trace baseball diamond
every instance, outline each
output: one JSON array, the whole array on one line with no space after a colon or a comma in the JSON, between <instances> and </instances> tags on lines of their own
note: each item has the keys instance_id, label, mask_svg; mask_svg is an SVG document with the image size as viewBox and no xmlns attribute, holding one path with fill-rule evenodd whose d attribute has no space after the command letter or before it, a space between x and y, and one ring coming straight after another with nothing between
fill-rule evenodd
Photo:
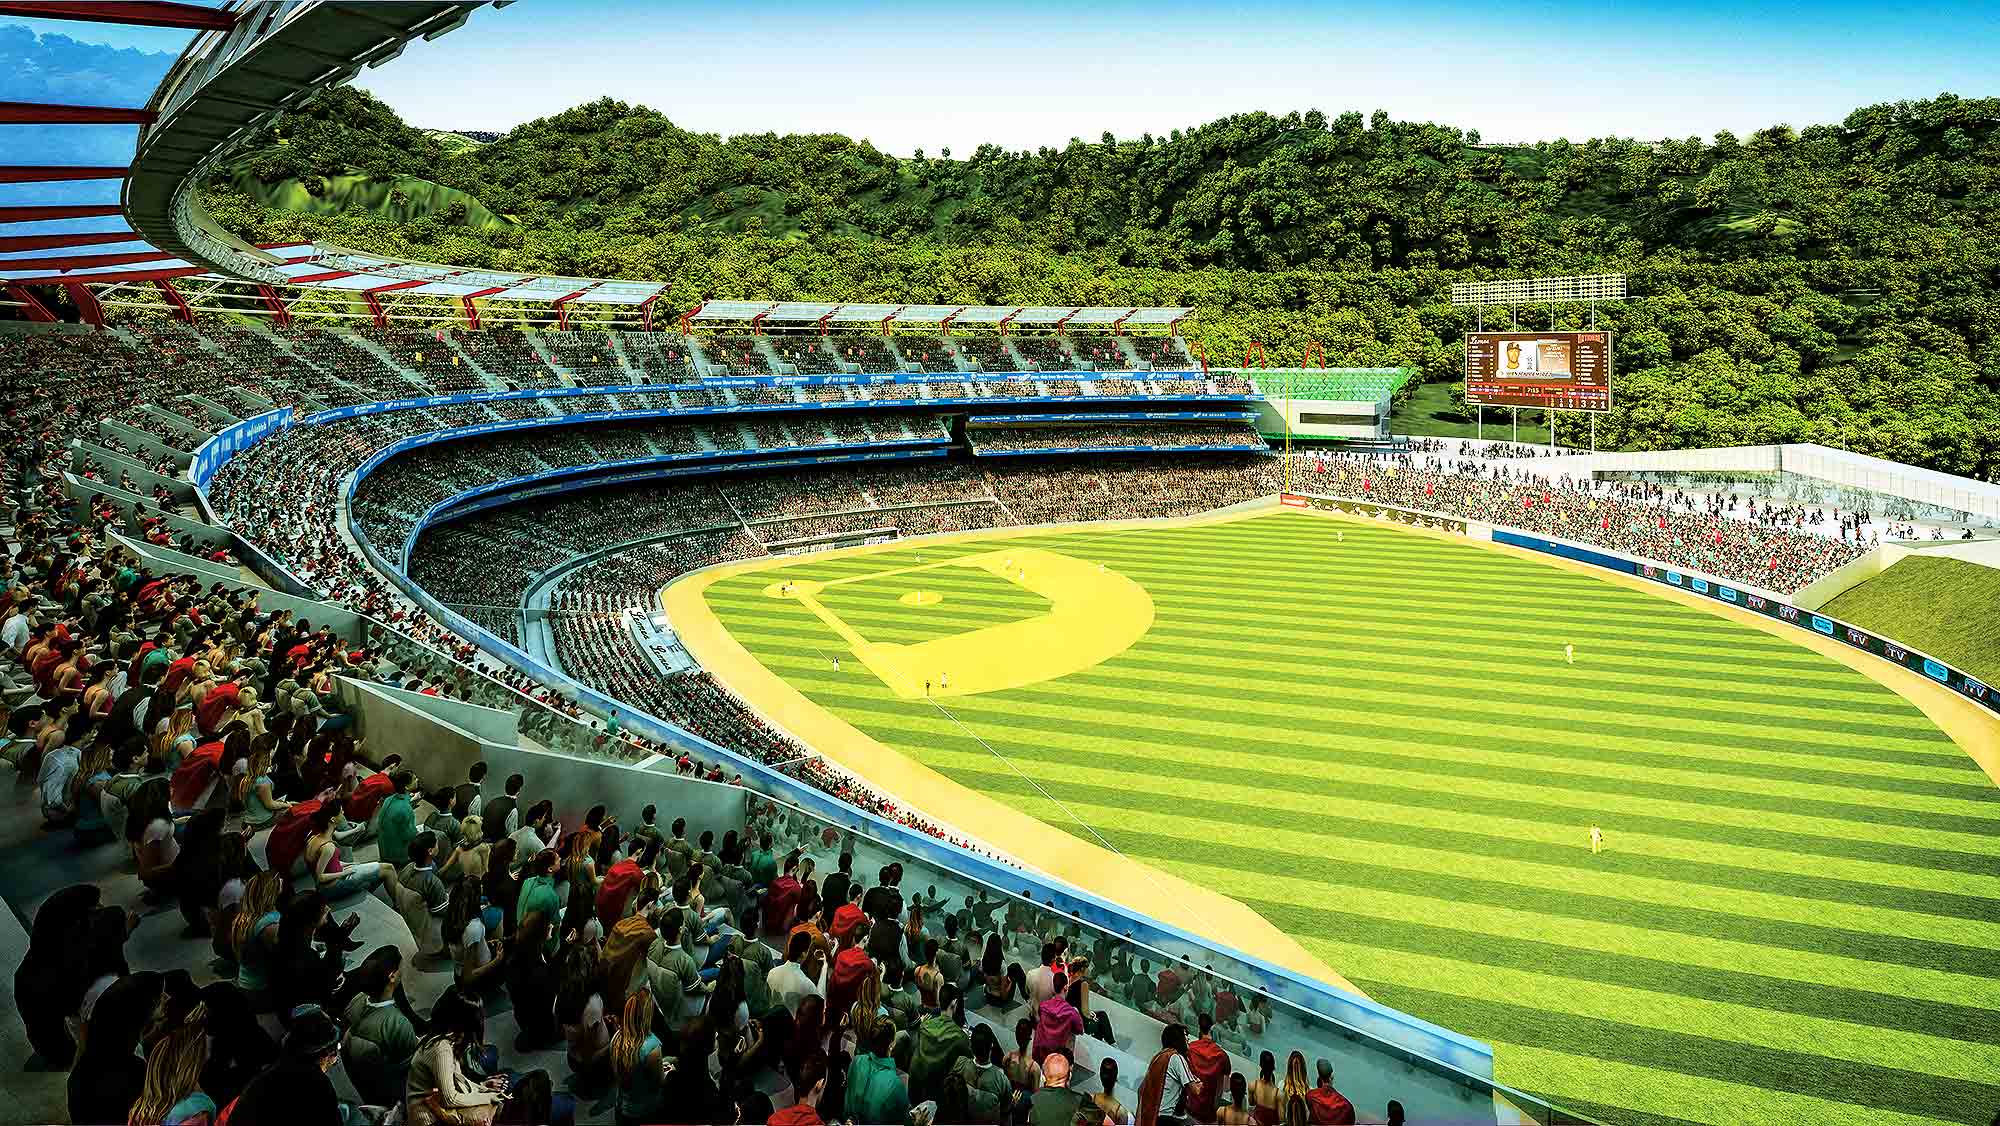
<instances>
[{"instance_id":1,"label":"baseball diamond","mask_svg":"<svg viewBox=\"0 0 2000 1126\"><path fill-rule=\"evenodd\" d=\"M1616 1122L1923 1122L1967 1120L2000 1100L2000 842L2000 790L1921 710L1878 682L1791 640L1579 572L1376 522L1289 511L1224 522L891 545L800 560L759 560L706 585L706 605L759 663L851 728L981 795L1246 904L1374 999L1493 1042L1500 1080ZM1103 576L1103 609L1061 609L1065 584Z\"/></svg>"}]
</instances>

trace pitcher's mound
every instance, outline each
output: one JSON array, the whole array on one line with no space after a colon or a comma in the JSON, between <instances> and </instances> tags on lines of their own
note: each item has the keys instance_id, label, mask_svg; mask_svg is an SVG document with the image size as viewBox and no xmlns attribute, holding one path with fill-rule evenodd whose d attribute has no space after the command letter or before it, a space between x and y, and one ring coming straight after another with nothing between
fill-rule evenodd
<instances>
[{"instance_id":1,"label":"pitcher's mound","mask_svg":"<svg viewBox=\"0 0 2000 1126\"><path fill-rule=\"evenodd\" d=\"M901 604L909 606L932 606L943 602L943 597L940 593L933 591L910 591L898 597Z\"/></svg>"}]
</instances>

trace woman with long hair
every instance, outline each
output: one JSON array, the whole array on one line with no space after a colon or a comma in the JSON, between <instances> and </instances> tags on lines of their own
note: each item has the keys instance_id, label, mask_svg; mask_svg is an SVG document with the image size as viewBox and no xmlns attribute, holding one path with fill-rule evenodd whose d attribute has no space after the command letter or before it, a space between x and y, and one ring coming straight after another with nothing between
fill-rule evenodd
<instances>
[{"instance_id":1,"label":"woman with long hair","mask_svg":"<svg viewBox=\"0 0 2000 1126\"><path fill-rule=\"evenodd\" d=\"M617 1029L608 1049L613 1080L618 1089L616 1119L619 1126L638 1126L642 1123L659 1120L666 1111L663 1094L669 1068L660 1039L651 1032L653 1005L650 989L641 986L627 998Z\"/></svg>"},{"instance_id":2,"label":"woman with long hair","mask_svg":"<svg viewBox=\"0 0 2000 1126\"><path fill-rule=\"evenodd\" d=\"M879 971L863 976L855 1000L846 1016L844 1027L851 1040L850 1049L856 1053L867 1050L871 1036L877 1024L887 1019L881 1004L881 975Z\"/></svg>"},{"instance_id":3,"label":"woman with long hair","mask_svg":"<svg viewBox=\"0 0 2000 1126\"><path fill-rule=\"evenodd\" d=\"M1288 1057L1286 1073L1279 1099L1280 1121L1286 1126L1309 1126L1311 1119L1311 1104L1308 1096L1312 1088L1312 1082L1308 1077L1306 1059L1302 1052L1295 1050Z\"/></svg>"},{"instance_id":4,"label":"woman with long hair","mask_svg":"<svg viewBox=\"0 0 2000 1126\"><path fill-rule=\"evenodd\" d=\"M595 943L577 942L566 945L562 953L560 976L555 1002L555 1017L566 1042L568 1067L586 1086L595 1086L600 1079L611 1028L606 1013L621 1006L626 997L620 992L617 1006L609 1006L599 987L601 956ZM643 947L639 954L643 962Z\"/></svg>"},{"instance_id":5,"label":"woman with long hair","mask_svg":"<svg viewBox=\"0 0 2000 1126\"><path fill-rule=\"evenodd\" d=\"M825 1015L825 1001L818 994L807 994L800 1001L795 1016L792 1035L785 1054L785 1063L787 1074L796 1089L804 1089L803 1076L809 1061L817 1059L824 1063Z\"/></svg>"},{"instance_id":6,"label":"woman with long hair","mask_svg":"<svg viewBox=\"0 0 2000 1126\"><path fill-rule=\"evenodd\" d=\"M1163 1030L1161 1038L1162 1047L1152 1058L1139 1089L1135 1126L1183 1126L1190 1121L1188 1108L1191 1096L1201 1092L1200 1081L1193 1074L1187 1058L1186 1027L1174 1022Z\"/></svg>"},{"instance_id":7,"label":"woman with long hair","mask_svg":"<svg viewBox=\"0 0 2000 1126\"><path fill-rule=\"evenodd\" d=\"M73 832L80 845L95 845L108 843L114 838L103 811L102 794L105 786L114 778L111 743L100 737L83 750L80 765L70 781L68 801L75 814Z\"/></svg>"},{"instance_id":8,"label":"woman with long hair","mask_svg":"<svg viewBox=\"0 0 2000 1126\"><path fill-rule=\"evenodd\" d=\"M1258 1126L1257 1114L1249 1100L1246 1082L1241 1072L1232 1071L1228 1073L1228 1100L1217 1107L1216 1120L1218 1126Z\"/></svg>"},{"instance_id":9,"label":"woman with long hair","mask_svg":"<svg viewBox=\"0 0 2000 1126\"><path fill-rule=\"evenodd\" d=\"M1033 1022L1024 1017L1016 1021L1014 1031L1017 1046L1015 1050L1006 1054L1002 1061L1002 1066L1015 1090L1024 1098L1031 1097L1041 1084L1040 1067L1029 1048L1034 1028Z\"/></svg>"},{"instance_id":10,"label":"woman with long hair","mask_svg":"<svg viewBox=\"0 0 2000 1126\"><path fill-rule=\"evenodd\" d=\"M128 1126L178 1126L209 1123L219 1109L213 1099L201 1090L201 1078L209 1056L206 1006L197 1002L181 1023L154 1042L147 1054L143 1091L127 1117Z\"/></svg>"},{"instance_id":11,"label":"woman with long hair","mask_svg":"<svg viewBox=\"0 0 2000 1126\"><path fill-rule=\"evenodd\" d=\"M1009 1007L1016 995L1014 982L1009 976L1004 960L1004 946L1001 934L996 931L988 936L979 968L984 989L984 1004L1003 1009Z\"/></svg>"},{"instance_id":12,"label":"woman with long hair","mask_svg":"<svg viewBox=\"0 0 2000 1126\"><path fill-rule=\"evenodd\" d=\"M252 743L247 767L236 783L236 799L243 809L242 819L243 825L252 830L262 829L273 824L279 815L290 808L292 803L278 796L273 772L277 739L267 736L259 736Z\"/></svg>"},{"instance_id":13,"label":"woman with long hair","mask_svg":"<svg viewBox=\"0 0 2000 1126\"><path fill-rule=\"evenodd\" d=\"M268 1001L270 968L277 949L277 928L281 918L278 906L283 880L276 872L260 872L247 883L233 923L230 945L236 966L236 983L255 1004Z\"/></svg>"},{"instance_id":14,"label":"woman with long hair","mask_svg":"<svg viewBox=\"0 0 2000 1126\"><path fill-rule=\"evenodd\" d=\"M402 890L395 868L386 862L365 863L349 865L342 859L340 846L334 837L345 821L343 809L338 802L326 802L312 813L311 830L305 849L307 866L320 892L329 898L338 898L382 887L391 905L401 906Z\"/></svg>"},{"instance_id":15,"label":"woman with long hair","mask_svg":"<svg viewBox=\"0 0 2000 1126\"><path fill-rule=\"evenodd\" d=\"M445 915L444 930L448 949L454 961L454 981L463 988L479 991L493 989L501 980L494 975L503 965L503 951L499 946L500 935L489 933L479 881L464 877L452 885Z\"/></svg>"},{"instance_id":16,"label":"woman with long hair","mask_svg":"<svg viewBox=\"0 0 2000 1126\"><path fill-rule=\"evenodd\" d=\"M455 988L448 988L434 1005L429 1018L429 1031L420 1039L408 1071L405 1100L405 1121L412 1126L436 1126L440 1123L491 1123L505 1099L507 1080L499 1076L481 1081L465 1071L462 1061L463 1049L480 1041L484 1017L477 1003Z\"/></svg>"},{"instance_id":17,"label":"woman with long hair","mask_svg":"<svg viewBox=\"0 0 2000 1126\"><path fill-rule=\"evenodd\" d=\"M448 855L437 868L440 877L447 881L464 879L476 882L483 881L487 874L490 854L494 846L484 841L484 821L475 813L464 818L459 823L459 836Z\"/></svg>"},{"instance_id":18,"label":"woman with long hair","mask_svg":"<svg viewBox=\"0 0 2000 1126\"><path fill-rule=\"evenodd\" d=\"M1264 1049L1259 1056L1259 1076L1248 1084L1248 1096L1254 1109L1258 1126L1276 1126L1280 1118L1279 1110L1280 1088L1275 1072L1276 1065L1273 1053Z\"/></svg>"}]
</instances>

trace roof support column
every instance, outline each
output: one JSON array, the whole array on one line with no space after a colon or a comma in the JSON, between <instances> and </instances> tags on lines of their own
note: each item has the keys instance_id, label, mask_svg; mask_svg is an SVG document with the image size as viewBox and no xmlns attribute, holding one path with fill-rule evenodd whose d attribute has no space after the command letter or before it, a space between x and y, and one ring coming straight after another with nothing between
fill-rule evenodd
<instances>
[{"instance_id":1,"label":"roof support column","mask_svg":"<svg viewBox=\"0 0 2000 1126\"><path fill-rule=\"evenodd\" d=\"M185 299L169 279L159 278L154 280L154 284L174 309L175 318L185 323L193 324L194 319L193 312Z\"/></svg>"},{"instance_id":2,"label":"roof support column","mask_svg":"<svg viewBox=\"0 0 2000 1126\"><path fill-rule=\"evenodd\" d=\"M71 282L63 286L76 306L83 321L100 330L104 328L105 320L102 307L87 284L79 282Z\"/></svg>"},{"instance_id":3,"label":"roof support column","mask_svg":"<svg viewBox=\"0 0 2000 1126\"><path fill-rule=\"evenodd\" d=\"M640 303L639 310L644 330L650 334L655 331L652 307L661 295L657 293Z\"/></svg>"},{"instance_id":4,"label":"roof support column","mask_svg":"<svg viewBox=\"0 0 2000 1126\"><path fill-rule=\"evenodd\" d=\"M23 313L29 321L37 323L56 323L60 319L44 305L27 286L9 285L3 290L9 298L22 306Z\"/></svg>"},{"instance_id":5,"label":"roof support column","mask_svg":"<svg viewBox=\"0 0 2000 1126\"><path fill-rule=\"evenodd\" d=\"M388 326L388 320L385 309L373 292L363 291L361 295L373 319L376 328L386 330Z\"/></svg>"},{"instance_id":6,"label":"roof support column","mask_svg":"<svg viewBox=\"0 0 2000 1126\"><path fill-rule=\"evenodd\" d=\"M257 288L266 305L270 308L275 323L281 327L288 328L294 323L289 309L273 287L260 284Z\"/></svg>"},{"instance_id":7,"label":"roof support column","mask_svg":"<svg viewBox=\"0 0 2000 1126\"><path fill-rule=\"evenodd\" d=\"M469 330L478 331L481 326L478 312L475 303L470 295L462 295L460 300L464 311L466 325Z\"/></svg>"}]
</instances>

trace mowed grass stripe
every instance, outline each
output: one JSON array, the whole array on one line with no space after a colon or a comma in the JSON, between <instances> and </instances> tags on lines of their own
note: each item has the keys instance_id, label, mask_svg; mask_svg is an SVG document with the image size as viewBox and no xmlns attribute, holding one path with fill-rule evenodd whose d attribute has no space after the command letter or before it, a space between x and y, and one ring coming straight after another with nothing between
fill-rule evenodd
<instances>
[{"instance_id":1,"label":"mowed grass stripe","mask_svg":"<svg viewBox=\"0 0 2000 1126\"><path fill-rule=\"evenodd\" d=\"M1183 683L1260 687L1265 699L1295 698L1300 694L1280 677L1337 689L1358 683L1446 699L1455 691L1480 691L1488 702L1503 703L1535 693L1626 703L1633 691L1651 691L1651 707L1668 706L1740 713L1746 703L1768 711L1772 719L1798 721L1827 727L1872 724L1899 732L1902 742L1878 750L1915 761L1929 759L1962 773L1979 773L1975 765L1905 701L1889 693L1857 691L1850 685L1794 688L1775 700L1769 692L1736 690L1705 677L1673 675L1657 669L1641 670L1610 683L1587 663L1573 668L1550 660L1534 677L1495 685L1493 663L1449 654L1432 656L1420 673L1403 662L1358 656L1339 648L1276 654L1253 660L1241 651L1227 666L1193 665L1179 649L1163 642L1171 634L1157 624L1147 639L1112 661L1064 680L1087 684L1138 677L1143 672L1171 675ZM800 613L768 617L757 630L762 650L787 640L797 641L801 651L825 638L823 623ZM1424 646L1396 646L1415 657L1428 652ZM1129 686L1143 690L1157 686L1158 679Z\"/></svg>"},{"instance_id":2,"label":"mowed grass stripe","mask_svg":"<svg viewBox=\"0 0 2000 1126\"><path fill-rule=\"evenodd\" d=\"M1588 809L1639 808L1647 800L1672 807L1671 812L1709 820L1718 810L1764 811L1782 797L1782 816L1802 831L1836 835L1863 826L1897 826L1923 832L1934 846L2000 854L2000 838L1990 817L1941 812L1967 803L1879 791L1866 795L1841 793L1842 801L1810 796L1830 789L1733 779L1726 790L1577 771L1538 769L1536 764L1507 761L1504 754L1464 750L1446 741L1431 742L1420 755L1395 746L1381 731L1360 732L1354 724L1340 731L1301 732L1291 741L1233 731L1219 735L1211 724L1177 715L1147 724L1142 713L1107 714L1098 709L1041 709L1019 702L1007 723L1033 745L1019 745L1014 753L1085 767L1095 758L1126 753L1156 757L1162 767L1184 760L1190 743L1207 754L1256 747L1267 757L1282 757L1290 750L1296 769L1288 775L1265 771L1269 781L1286 786L1312 777L1332 784L1362 783L1480 790L1495 798L1531 799L1555 789L1589 797ZM910 711L878 718L884 728L931 740L954 733L952 721ZM1325 756L1300 756L1308 748L1326 748Z\"/></svg>"},{"instance_id":3,"label":"mowed grass stripe","mask_svg":"<svg viewBox=\"0 0 2000 1126\"><path fill-rule=\"evenodd\" d=\"M1773 637L1590 578L1377 526L1348 525L1338 545L1330 521L1288 513L1229 525L1042 536L961 546L967 552L1035 546L1109 564L1149 588L1157 614L1153 630L1125 655L1055 683L948 702L966 724L1131 853L1171 869L1193 865L1308 943L1347 944L1363 972L1348 975L1386 1001L1496 1043L1502 1082L1660 1122L1936 1121L1922 1106L1977 1099L2000 983L1991 952L2000 864L1991 788L1915 709L1850 669ZM757 656L825 706L964 782L1058 824L1047 800L926 702L899 700L860 668L830 674L823 623L724 580L710 601ZM911 575L862 580L861 631L919 629L931 637L978 626L979 615L895 602L902 590L938 588ZM1580 826L1601 817L1613 850L1589 858ZM1722 1067L1735 1051L1758 1085L1730 1081ZM1560 665L1561 641L1576 642L1583 668ZM863 575L886 565L878 558L842 560ZM1435 711L1451 712L1458 729L1424 726ZM804 560L787 568L814 580L830 576ZM1950 1058L1925 1060L1927 1040Z\"/></svg>"},{"instance_id":4,"label":"mowed grass stripe","mask_svg":"<svg viewBox=\"0 0 2000 1126\"><path fill-rule=\"evenodd\" d=\"M1468 787L1459 793L1421 785L1368 784L1343 777L1336 790L1345 803L1364 803L1387 817L1405 816L1410 812L1438 812L1471 820L1496 812L1567 826L1572 834L1591 818L1606 814L1623 831L1677 838L1695 846L1732 845L1815 857L1842 858L1989 877L2000 868L1988 839L1961 837L1950 843L1990 849L1985 854L1938 846L1935 833L1847 822L1833 823L1705 806L1677 806L1591 794L1571 795L1566 791L1542 791L1532 800L1518 797L1501 806L1484 787ZM939 716L913 713L908 722L926 729L920 737L926 746L954 746L984 752L984 748ZM1115 748L1097 748L1097 757L1140 749L1128 741L1115 741ZM1011 758L1037 749L1001 744ZM1286 777L1287 788L1296 789L1297 777ZM1654 815L1662 808L1685 816ZM1232 773L1242 775L1247 769L1239 764Z\"/></svg>"},{"instance_id":5,"label":"mowed grass stripe","mask_svg":"<svg viewBox=\"0 0 2000 1126\"><path fill-rule=\"evenodd\" d=\"M1776 876L1763 889L1703 885L1578 863L1546 863L1487 856L1473 862L1448 850L1347 839L1332 854L1310 858L1324 867L1328 884L1506 906L1547 899L1538 909L1548 914L1619 920L1655 929L1837 953L1856 958L1930 967L1980 977L2000 978L2000 961L1991 954L2000 923L1788 895L1790 880ZM1152 859L1177 855L1167 841L1199 832L1204 860L1252 875L1260 871L1293 872L1300 856L1261 847L1273 828L1311 822L1312 810L1281 818L1274 809L1255 829L1234 818L1210 819L1190 814L1185 792L1140 792L1136 775L1108 784L1082 780L1063 789L1063 805L1120 848ZM993 794L1086 840L1092 835L1062 815L1031 783L1015 774L968 772L965 781L989 786ZM1014 764L1047 789L1059 773L1038 774L1028 764Z\"/></svg>"},{"instance_id":6,"label":"mowed grass stripe","mask_svg":"<svg viewBox=\"0 0 2000 1126\"><path fill-rule=\"evenodd\" d=\"M2000 1103L2000 1087L1917 1071L1857 1063L1826 1056L1658 1030L1556 1010L1540 1009L1499 999L1477 999L1375 979L1364 979L1416 1011L1440 1014L1439 1023L1488 1039L1591 1045L1595 1058L1673 1071L1677 1075L1745 1083L1764 1089L1850 1104L1857 1110L1925 1116L1952 1122L1975 1122ZM1822 1122L1828 1117L1794 1120Z\"/></svg>"},{"instance_id":7,"label":"mowed grass stripe","mask_svg":"<svg viewBox=\"0 0 2000 1126\"><path fill-rule=\"evenodd\" d=\"M1851 744L1868 737L1815 724L1806 729L1740 724L1741 708L1729 719L1710 719L1691 712L1673 717L1689 721L1666 729L1655 721L1600 719L1610 708L1574 709L1548 705L1497 728L1480 716L1463 714L1391 692L1302 677L1304 683L1371 704L1369 711L1313 718L1332 721L1307 733L1320 736L1377 735L1402 743L1423 738L1462 746L1543 751L1561 757L1620 746L1632 753L1654 752L1654 764L1669 770L1676 751L1692 743L1715 755L1805 752L1835 738ZM1245 714L1244 703L1254 701L1262 712L1282 713L1323 708L1310 693L1275 687L1254 689L1257 679L1207 678L1193 672L1177 672L1171 659L1162 659L1161 676L1137 675L1121 659L1066 679L1063 693L1047 687L1016 690L1004 696L958 697L952 705L970 719L1002 706L1011 715L1016 707L1054 700L1067 707L1083 696L1102 714L1142 716L1142 726L1152 727L1151 709L1161 695L1171 693L1190 724L1206 719L1233 725L1234 731L1209 731L1210 735L1279 743L1269 722ZM1969 817L1999 812L2000 802L1979 785L1984 775L1956 768L1918 780L1883 769L1813 773L1768 760L1746 776L1925 794L1972 804L1963 811ZM762 653L807 659L819 650L811 645L761 645ZM1631 701L1630 697L1601 697L1602 705Z\"/></svg>"}]
</instances>

